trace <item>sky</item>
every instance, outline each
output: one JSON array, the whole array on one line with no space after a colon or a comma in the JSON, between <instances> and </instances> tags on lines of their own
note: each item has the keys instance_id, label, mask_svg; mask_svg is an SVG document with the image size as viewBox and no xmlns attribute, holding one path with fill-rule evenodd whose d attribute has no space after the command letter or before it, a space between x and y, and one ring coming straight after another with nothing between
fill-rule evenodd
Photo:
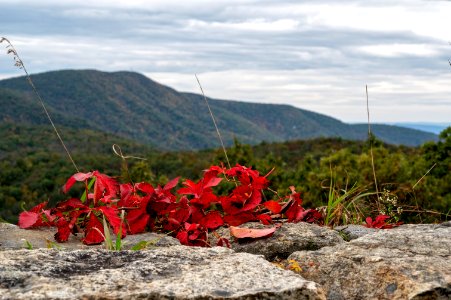
<instances>
[{"instance_id":1,"label":"sky","mask_svg":"<svg viewBox=\"0 0 451 300\"><path fill-rule=\"evenodd\" d=\"M194 74L198 75L206 95L214 98L269 103L287 104L329 115L346 122L367 122L365 86L368 84L370 116L372 123L403 122L432 122L451 123L451 32L451 1L425 0L366 0L362 1L332 0L301 1L287 0L148 0L104 0L86 1L64 0L0 0L0 35L8 38L15 46L30 73L64 69L96 69L104 71L133 71L141 73L156 81L181 91L200 93ZM5 45L0 43L0 79L24 75L21 71L13 66L12 57L6 55Z\"/></svg>"}]
</instances>

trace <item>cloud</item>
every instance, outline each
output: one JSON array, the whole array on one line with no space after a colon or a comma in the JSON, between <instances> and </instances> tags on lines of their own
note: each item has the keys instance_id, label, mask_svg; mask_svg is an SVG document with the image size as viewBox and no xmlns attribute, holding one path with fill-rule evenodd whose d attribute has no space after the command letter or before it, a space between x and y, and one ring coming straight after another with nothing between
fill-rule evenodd
<instances>
[{"instance_id":1,"label":"cloud","mask_svg":"<svg viewBox=\"0 0 451 300\"><path fill-rule=\"evenodd\" d=\"M265 71L259 70L251 71L247 69L230 71L202 73L198 75L207 96L222 99L232 99L253 102L276 103L289 103L297 107L325 113L332 116L339 116L342 120L350 122L364 122L366 118L366 104L365 85L368 85L372 119L378 122L390 122L394 120L427 120L426 115L434 115L433 121L449 122L449 116L451 112L449 100L450 89L447 84L451 81L451 73L441 78L430 79L428 75L421 76L405 75L379 75L343 74L337 69L317 70L279 71L269 70ZM199 93L199 88L193 74L163 73L145 73L151 78L171 86L179 86L180 90Z\"/></svg>"},{"instance_id":2,"label":"cloud","mask_svg":"<svg viewBox=\"0 0 451 300\"><path fill-rule=\"evenodd\" d=\"M179 90L198 91L193 78L194 73L200 74L207 90L215 97L291 104L329 114L347 121L365 120L365 114L360 113L363 87L367 84L372 87L375 107L404 107L411 102L409 109L417 108L426 114L407 114L412 120L449 120L451 103L448 96L451 91L449 84L451 47L448 43L451 39L451 3L446 1L399 0L395 2L386 0L350 1L327 0L317 1L261 0L209 1L205 0L183 1L167 0L145 1L141 0L80 2L75 0L59 1L4 0L0 5L0 35L6 35L13 41L31 72L73 68L93 68L107 71L130 70L144 73ZM11 67L11 60L0 55L0 67L3 77L19 75L18 70ZM400 115L389 113L380 116L381 120L399 121Z\"/></svg>"}]
</instances>

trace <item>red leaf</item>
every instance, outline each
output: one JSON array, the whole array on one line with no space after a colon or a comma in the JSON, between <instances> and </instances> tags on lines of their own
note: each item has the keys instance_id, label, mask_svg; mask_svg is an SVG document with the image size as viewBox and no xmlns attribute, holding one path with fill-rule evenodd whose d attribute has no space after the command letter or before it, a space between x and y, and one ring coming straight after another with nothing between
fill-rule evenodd
<instances>
[{"instance_id":1,"label":"red leaf","mask_svg":"<svg viewBox=\"0 0 451 300\"><path fill-rule=\"evenodd\" d=\"M104 239L104 232L102 223L97 218L94 213L90 213L90 217L85 229L85 238L82 240L84 244L90 245L103 243Z\"/></svg>"},{"instance_id":2,"label":"red leaf","mask_svg":"<svg viewBox=\"0 0 451 300\"><path fill-rule=\"evenodd\" d=\"M366 224L364 224L366 227L371 228L373 227L373 222L371 217L367 217L365 220Z\"/></svg>"},{"instance_id":3,"label":"red leaf","mask_svg":"<svg viewBox=\"0 0 451 300\"><path fill-rule=\"evenodd\" d=\"M136 186L137 189L149 195L153 194L155 191L155 190L151 184L144 182L140 182L142 183L137 183Z\"/></svg>"},{"instance_id":4,"label":"red leaf","mask_svg":"<svg viewBox=\"0 0 451 300\"><path fill-rule=\"evenodd\" d=\"M149 221L150 217L146 210L150 197L146 196L141 198L141 202L139 202L138 208L129 211L126 216L127 224L128 225L127 230L130 234L140 233L145 231Z\"/></svg>"},{"instance_id":5,"label":"red leaf","mask_svg":"<svg viewBox=\"0 0 451 300\"><path fill-rule=\"evenodd\" d=\"M116 204L120 207L125 207L132 206L133 200L130 200L130 199L134 194L134 188L132 184L128 183L126 184L120 184L119 189L120 187L120 201Z\"/></svg>"},{"instance_id":6,"label":"red leaf","mask_svg":"<svg viewBox=\"0 0 451 300\"><path fill-rule=\"evenodd\" d=\"M217 211L211 211L201 220L200 224L209 229L214 229L219 227L223 225L225 223L224 222L219 212Z\"/></svg>"},{"instance_id":7,"label":"red leaf","mask_svg":"<svg viewBox=\"0 0 451 300\"><path fill-rule=\"evenodd\" d=\"M197 230L191 230L194 231L190 234L189 235L188 237L190 241L193 241L197 239L201 233L201 231Z\"/></svg>"},{"instance_id":8,"label":"red leaf","mask_svg":"<svg viewBox=\"0 0 451 300\"><path fill-rule=\"evenodd\" d=\"M46 201L47 202L43 202L35 206L29 210L30 212L41 213L44 209L44 207L45 209L48 202Z\"/></svg>"},{"instance_id":9,"label":"red leaf","mask_svg":"<svg viewBox=\"0 0 451 300\"><path fill-rule=\"evenodd\" d=\"M69 238L71 231L70 225L69 224L61 215L57 222L56 223L58 230L54 237L56 241L61 243L67 241Z\"/></svg>"},{"instance_id":10,"label":"red leaf","mask_svg":"<svg viewBox=\"0 0 451 300\"><path fill-rule=\"evenodd\" d=\"M252 184L253 188L258 189L264 189L269 185L269 181L265 178L267 177L257 176L259 177L253 177L253 181Z\"/></svg>"},{"instance_id":11,"label":"red leaf","mask_svg":"<svg viewBox=\"0 0 451 300\"><path fill-rule=\"evenodd\" d=\"M20 228L24 228L22 229L33 227L37 222L39 218L40 214L33 212L26 212L28 211L20 213L19 218L18 224Z\"/></svg>"},{"instance_id":12,"label":"red leaf","mask_svg":"<svg viewBox=\"0 0 451 300\"><path fill-rule=\"evenodd\" d=\"M392 228L401 224L400 222L399 222L395 224L388 224L387 221L390 217L386 215L379 215L375 218L374 222L371 217L367 217L365 221L366 221L366 224L363 224L367 227L371 228L388 229Z\"/></svg>"},{"instance_id":13,"label":"red leaf","mask_svg":"<svg viewBox=\"0 0 451 300\"><path fill-rule=\"evenodd\" d=\"M118 214L119 213L116 207L112 207L102 206L97 209L100 211L104 214L108 222L113 228L114 233L116 234L118 233L121 226L122 221ZM126 232L123 227L122 234L124 235Z\"/></svg>"},{"instance_id":14,"label":"red leaf","mask_svg":"<svg viewBox=\"0 0 451 300\"><path fill-rule=\"evenodd\" d=\"M257 215L257 219L259 219L264 225L268 225L272 223L272 219L271 216L270 216L266 214L259 214L261 215Z\"/></svg>"},{"instance_id":15,"label":"red leaf","mask_svg":"<svg viewBox=\"0 0 451 300\"><path fill-rule=\"evenodd\" d=\"M243 210L248 211L248 210L252 210L258 206L261 202L262 198L261 193L258 189L253 189L251 193L251 194L250 198L245 200L245 203L243 207Z\"/></svg>"},{"instance_id":16,"label":"red leaf","mask_svg":"<svg viewBox=\"0 0 451 300\"><path fill-rule=\"evenodd\" d=\"M141 212L142 211L136 210L132 210L127 213L126 219L128 224L127 231L131 234L135 234L140 233L145 231L150 217L149 215Z\"/></svg>"},{"instance_id":17,"label":"red leaf","mask_svg":"<svg viewBox=\"0 0 451 300\"><path fill-rule=\"evenodd\" d=\"M223 178L214 177L209 180L209 181L204 184L204 188L213 187L218 185L223 179Z\"/></svg>"},{"instance_id":18,"label":"red leaf","mask_svg":"<svg viewBox=\"0 0 451 300\"><path fill-rule=\"evenodd\" d=\"M54 216L50 215L50 210L44 210L48 202L44 202L35 206L26 212L22 212L19 216L19 220L18 224L20 228L25 228L45 226L53 226Z\"/></svg>"},{"instance_id":19,"label":"red leaf","mask_svg":"<svg viewBox=\"0 0 451 300\"><path fill-rule=\"evenodd\" d=\"M221 204L225 212L232 215L252 210L260 204L262 198L261 193L258 189L253 189L248 186L239 186L232 191L232 196L228 197L221 197Z\"/></svg>"},{"instance_id":20,"label":"red leaf","mask_svg":"<svg viewBox=\"0 0 451 300\"><path fill-rule=\"evenodd\" d=\"M377 216L376 217L376 218L374 222L377 224L382 224L386 223L386 220L390 219L390 217L386 215L379 215Z\"/></svg>"},{"instance_id":21,"label":"red leaf","mask_svg":"<svg viewBox=\"0 0 451 300\"><path fill-rule=\"evenodd\" d=\"M53 225L54 219L55 221L55 216L51 214L51 210L44 210L43 213L45 217L46 217L49 222L45 222L47 223L43 225L49 225L49 226ZM42 220L42 217L41 218Z\"/></svg>"},{"instance_id":22,"label":"red leaf","mask_svg":"<svg viewBox=\"0 0 451 300\"><path fill-rule=\"evenodd\" d=\"M188 232L184 231L179 232L176 236L176 237L180 242L183 245L189 245L188 240Z\"/></svg>"},{"instance_id":23,"label":"red leaf","mask_svg":"<svg viewBox=\"0 0 451 300\"><path fill-rule=\"evenodd\" d=\"M163 190L169 190L173 188L178 184L180 177L177 177L175 178L170 181L164 186Z\"/></svg>"},{"instance_id":24,"label":"red leaf","mask_svg":"<svg viewBox=\"0 0 451 300\"><path fill-rule=\"evenodd\" d=\"M210 168L206 170L203 170L207 173L214 174L214 176L218 176L216 175L221 174L225 172L226 170L226 168L218 166L210 166Z\"/></svg>"},{"instance_id":25,"label":"red leaf","mask_svg":"<svg viewBox=\"0 0 451 300\"><path fill-rule=\"evenodd\" d=\"M61 211L66 211L71 209L80 208L89 208L81 202L82 201L76 198L72 198L65 201L58 203L57 208Z\"/></svg>"},{"instance_id":26,"label":"red leaf","mask_svg":"<svg viewBox=\"0 0 451 300\"><path fill-rule=\"evenodd\" d=\"M282 208L280 204L277 201L271 200L263 203L264 206L273 213L276 214L280 213L280 212Z\"/></svg>"},{"instance_id":27,"label":"red leaf","mask_svg":"<svg viewBox=\"0 0 451 300\"><path fill-rule=\"evenodd\" d=\"M304 211L304 207L303 209L301 205L302 203L302 199L300 198L300 194L296 192L294 187L290 186L292 193L289 197L289 202L285 205L284 206L281 211L284 211L286 216L288 220L288 222L293 222L295 223L301 221L304 216L305 216Z\"/></svg>"},{"instance_id":28,"label":"red leaf","mask_svg":"<svg viewBox=\"0 0 451 300\"><path fill-rule=\"evenodd\" d=\"M202 186L201 188L202 183L197 184L194 182L188 179L183 182L183 184L187 187L181 188L177 191L178 194L185 195L193 195L197 197L202 193Z\"/></svg>"},{"instance_id":29,"label":"red leaf","mask_svg":"<svg viewBox=\"0 0 451 300\"><path fill-rule=\"evenodd\" d=\"M167 218L168 222L169 223L165 224L164 229L168 231L174 231L178 230L182 223L186 222L190 216L190 212L189 208L182 208L175 211L172 211Z\"/></svg>"},{"instance_id":30,"label":"red leaf","mask_svg":"<svg viewBox=\"0 0 451 300\"><path fill-rule=\"evenodd\" d=\"M261 229L242 228L238 227L230 226L230 233L237 238L257 238L268 237L272 235L275 231L278 228L276 227Z\"/></svg>"},{"instance_id":31,"label":"red leaf","mask_svg":"<svg viewBox=\"0 0 451 300\"><path fill-rule=\"evenodd\" d=\"M70 212L68 216L65 219L64 217L61 213L60 215L60 219L64 219L69 222L67 225L71 231L77 222L80 215L84 214L89 212L91 210L88 208L86 209L78 210L74 210ZM67 224L63 225L66 226L66 225Z\"/></svg>"},{"instance_id":32,"label":"red leaf","mask_svg":"<svg viewBox=\"0 0 451 300\"><path fill-rule=\"evenodd\" d=\"M97 171L93 171L93 176L97 177L94 185L94 203L95 203L105 195L116 196L119 190L119 186L117 182L117 181L110 177Z\"/></svg>"},{"instance_id":33,"label":"red leaf","mask_svg":"<svg viewBox=\"0 0 451 300\"><path fill-rule=\"evenodd\" d=\"M70 188L72 187L75 182L79 181L84 181L89 178L91 178L93 174L90 172L86 173L82 173L80 172L73 175L68 179L66 183L63 187L63 192L66 193L67 193Z\"/></svg>"},{"instance_id":34,"label":"red leaf","mask_svg":"<svg viewBox=\"0 0 451 300\"><path fill-rule=\"evenodd\" d=\"M191 204L199 204L204 209L205 209L209 208L212 203L215 203L219 201L218 197L212 193L208 192L207 193L203 193L199 198L195 198L190 201Z\"/></svg>"},{"instance_id":35,"label":"red leaf","mask_svg":"<svg viewBox=\"0 0 451 300\"><path fill-rule=\"evenodd\" d=\"M127 215L128 226L129 224L128 229L127 231L131 234L135 234L140 233L145 231L150 217L149 215L136 214L134 210Z\"/></svg>"},{"instance_id":36,"label":"red leaf","mask_svg":"<svg viewBox=\"0 0 451 300\"><path fill-rule=\"evenodd\" d=\"M255 220L255 216L251 213L249 212L245 212L235 215L227 215L223 218L225 223L232 226L238 226L244 223Z\"/></svg>"},{"instance_id":37,"label":"red leaf","mask_svg":"<svg viewBox=\"0 0 451 300\"><path fill-rule=\"evenodd\" d=\"M208 246L207 242L206 241L207 237L207 233L206 229L200 228L200 224L189 223L185 223L184 226L185 231L180 231L176 236L183 245L196 246Z\"/></svg>"},{"instance_id":38,"label":"red leaf","mask_svg":"<svg viewBox=\"0 0 451 300\"><path fill-rule=\"evenodd\" d=\"M260 176L259 172L238 164L236 166L226 171L226 175L229 176L237 177L243 186L247 186L250 185L254 189L260 190L266 188L269 182L264 176Z\"/></svg>"},{"instance_id":39,"label":"red leaf","mask_svg":"<svg viewBox=\"0 0 451 300\"><path fill-rule=\"evenodd\" d=\"M323 221L323 217L321 213L318 210L314 209L309 209L302 212L302 216L301 220L305 222L312 223L316 223L322 225Z\"/></svg>"},{"instance_id":40,"label":"red leaf","mask_svg":"<svg viewBox=\"0 0 451 300\"><path fill-rule=\"evenodd\" d=\"M194 223L189 223L185 222L184 225L185 230L188 231L193 231L197 229L199 225Z\"/></svg>"}]
</instances>

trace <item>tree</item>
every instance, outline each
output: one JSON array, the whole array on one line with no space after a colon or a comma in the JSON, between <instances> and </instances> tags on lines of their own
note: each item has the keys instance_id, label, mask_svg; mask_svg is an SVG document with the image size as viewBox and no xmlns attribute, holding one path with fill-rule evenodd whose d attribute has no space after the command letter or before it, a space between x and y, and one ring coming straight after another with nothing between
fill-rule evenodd
<instances>
[{"instance_id":1,"label":"tree","mask_svg":"<svg viewBox=\"0 0 451 300\"><path fill-rule=\"evenodd\" d=\"M451 125L445 129L439 134L439 140L435 143L431 142L424 144L423 149L425 158L431 165L436 164L434 168L431 173L439 177L445 176L451 172Z\"/></svg>"}]
</instances>

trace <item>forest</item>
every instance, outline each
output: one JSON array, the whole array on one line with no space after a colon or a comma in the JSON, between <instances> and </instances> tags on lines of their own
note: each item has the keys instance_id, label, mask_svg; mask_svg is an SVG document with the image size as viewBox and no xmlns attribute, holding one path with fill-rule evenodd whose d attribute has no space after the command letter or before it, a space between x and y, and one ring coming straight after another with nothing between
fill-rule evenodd
<instances>
[{"instance_id":1,"label":"forest","mask_svg":"<svg viewBox=\"0 0 451 300\"><path fill-rule=\"evenodd\" d=\"M332 225L361 222L365 216L383 213L390 215L397 221L421 223L448 220L451 207L451 126L440 133L438 142L429 142L418 147L396 146L384 143L373 136L366 142L344 140L340 138L320 138L279 143L262 143L252 146L235 141L232 147L226 148L231 165L239 164L256 169L262 174L267 174L271 184L272 193L264 195L268 199L288 194L291 185L301 192L304 208L324 208L332 197L343 199L340 213ZM61 192L61 188L67 179L76 172L49 127L7 125L0 126L3 141L0 147L0 218L4 221L16 223L19 213L43 201L48 201L52 205L68 197ZM157 185L179 176L183 179L198 180L202 175L202 171L213 165L227 164L222 149L171 152L158 150L115 136L88 130L63 129L64 135L75 160L83 172L97 170L117 178L122 182L132 182L148 181ZM124 157L116 156L111 149L112 144L120 145ZM376 203L383 204L377 212ZM127 156L135 156L140 158L123 158ZM374 160L374 173L372 165L372 156ZM68 196L80 197L76 193Z\"/></svg>"}]
</instances>

